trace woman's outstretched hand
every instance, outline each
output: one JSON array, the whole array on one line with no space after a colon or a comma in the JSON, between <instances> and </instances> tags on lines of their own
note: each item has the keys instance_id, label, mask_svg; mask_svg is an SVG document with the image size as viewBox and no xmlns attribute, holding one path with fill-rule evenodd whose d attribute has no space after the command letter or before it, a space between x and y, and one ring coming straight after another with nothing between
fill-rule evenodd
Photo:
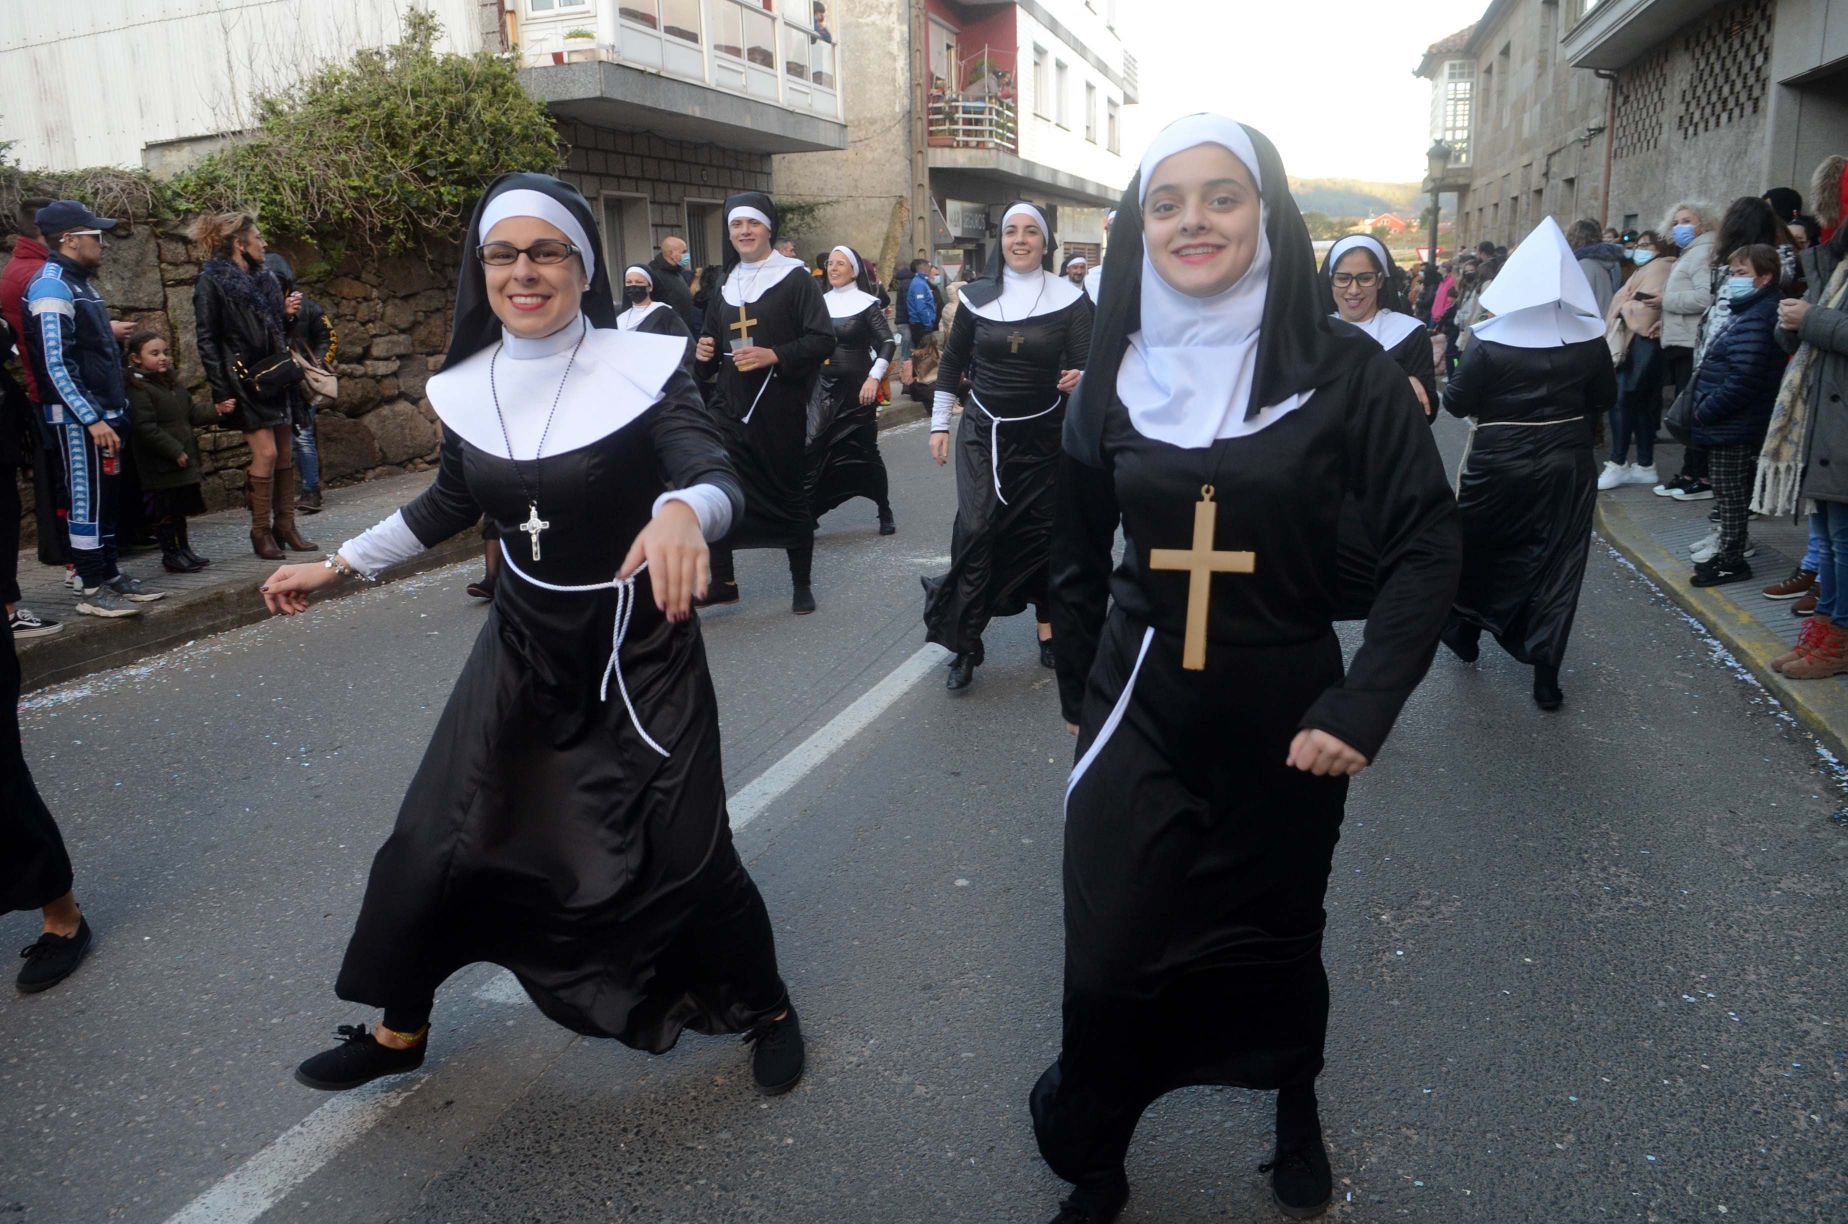
<instances>
[{"instance_id":1,"label":"woman's outstretched hand","mask_svg":"<svg viewBox=\"0 0 1848 1224\"><path fill-rule=\"evenodd\" d=\"M318 562L281 566L260 589L267 609L271 614L294 615L307 611L309 605L309 595L334 585L342 575Z\"/></svg>"},{"instance_id":2,"label":"woman's outstretched hand","mask_svg":"<svg viewBox=\"0 0 1848 1224\"><path fill-rule=\"evenodd\" d=\"M1306 729L1298 733L1292 743L1286 765L1317 776L1351 777L1365 769L1370 764L1366 757L1341 740L1320 730Z\"/></svg>"},{"instance_id":3,"label":"woman's outstretched hand","mask_svg":"<svg viewBox=\"0 0 1848 1224\"><path fill-rule=\"evenodd\" d=\"M656 605L674 623L689 619L693 601L706 595L710 579L709 550L693 508L683 501L672 500L663 505L660 511L637 536L619 570L618 579L628 580L646 561Z\"/></svg>"}]
</instances>

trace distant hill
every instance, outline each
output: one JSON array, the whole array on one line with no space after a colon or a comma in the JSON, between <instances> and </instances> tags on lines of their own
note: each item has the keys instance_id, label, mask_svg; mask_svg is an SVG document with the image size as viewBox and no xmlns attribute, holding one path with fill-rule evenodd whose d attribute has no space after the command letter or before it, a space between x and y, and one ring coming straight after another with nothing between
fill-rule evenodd
<instances>
[{"instance_id":1,"label":"distant hill","mask_svg":"<svg viewBox=\"0 0 1848 1224\"><path fill-rule=\"evenodd\" d=\"M1417 183L1383 183L1331 178L1292 179L1291 189L1301 212L1318 211L1332 218L1367 216L1390 210L1415 224L1422 210L1428 206L1428 197ZM1449 217L1451 211L1447 204L1445 215Z\"/></svg>"}]
</instances>

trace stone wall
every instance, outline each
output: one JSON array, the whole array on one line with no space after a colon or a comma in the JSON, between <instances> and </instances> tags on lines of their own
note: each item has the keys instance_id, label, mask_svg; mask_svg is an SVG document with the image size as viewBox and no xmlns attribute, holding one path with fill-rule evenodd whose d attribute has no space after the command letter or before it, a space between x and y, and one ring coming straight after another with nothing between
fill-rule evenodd
<instances>
[{"instance_id":1,"label":"stone wall","mask_svg":"<svg viewBox=\"0 0 1848 1224\"><path fill-rule=\"evenodd\" d=\"M429 256L364 257L350 254L332 262L313 248L278 246L296 268L303 294L321 303L336 334L335 367L340 377L339 401L317 412L317 429L324 486L333 486L427 467L434 461L441 437L436 418L424 391L430 375L439 368L449 335L459 254L449 249ZM142 225L112 235L97 285L114 314L157 329L172 339L178 372L201 400L208 397L198 359L192 296L199 269L196 255L178 227ZM249 451L240 432L209 427L199 430L202 488L208 510L241 506ZM31 484L21 484L28 542L33 529Z\"/></svg>"}]
</instances>

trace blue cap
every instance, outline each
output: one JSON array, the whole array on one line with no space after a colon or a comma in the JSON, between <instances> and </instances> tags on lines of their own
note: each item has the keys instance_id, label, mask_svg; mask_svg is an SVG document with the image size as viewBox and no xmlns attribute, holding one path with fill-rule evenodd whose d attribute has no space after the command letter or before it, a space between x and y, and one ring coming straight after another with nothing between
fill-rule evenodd
<instances>
[{"instance_id":1,"label":"blue cap","mask_svg":"<svg viewBox=\"0 0 1848 1224\"><path fill-rule=\"evenodd\" d=\"M82 202L74 200L54 200L36 212L34 221L42 236L48 240L53 240L60 235L75 230L95 229L105 231L111 230L117 226L118 220L96 217Z\"/></svg>"}]
</instances>

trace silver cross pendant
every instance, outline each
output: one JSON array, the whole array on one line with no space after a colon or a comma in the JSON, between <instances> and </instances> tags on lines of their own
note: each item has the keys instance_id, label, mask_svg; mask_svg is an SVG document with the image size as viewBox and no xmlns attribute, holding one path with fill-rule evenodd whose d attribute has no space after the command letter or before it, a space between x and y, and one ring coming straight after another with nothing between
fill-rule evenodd
<instances>
[{"instance_id":1,"label":"silver cross pendant","mask_svg":"<svg viewBox=\"0 0 1848 1224\"><path fill-rule=\"evenodd\" d=\"M541 559L541 549L540 536L543 530L547 529L552 525L547 521L540 519L535 502L529 504L529 515L527 520L519 525L519 529L529 535L531 546L531 556L534 561Z\"/></svg>"}]
</instances>

